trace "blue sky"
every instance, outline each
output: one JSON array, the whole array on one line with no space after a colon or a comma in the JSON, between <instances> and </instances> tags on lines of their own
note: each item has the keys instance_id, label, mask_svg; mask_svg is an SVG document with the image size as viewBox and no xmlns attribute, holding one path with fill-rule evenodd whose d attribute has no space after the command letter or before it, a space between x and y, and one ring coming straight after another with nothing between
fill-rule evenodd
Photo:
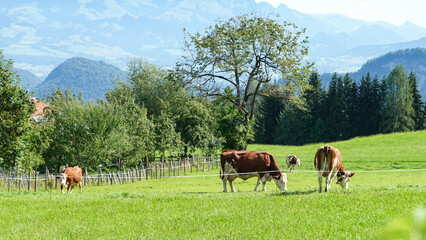
<instances>
[{"instance_id":1,"label":"blue sky","mask_svg":"<svg viewBox=\"0 0 426 240\"><path fill-rule=\"evenodd\" d=\"M264 1L269 3L276 7L282 3L287 5L288 7L304 13L320 13L324 14L329 13L336 13L345 15L352 18L370 21L377 21L381 20L396 25L404 24L407 20L419 26L426 28L426 0L256 0L256 2Z\"/></svg>"}]
</instances>

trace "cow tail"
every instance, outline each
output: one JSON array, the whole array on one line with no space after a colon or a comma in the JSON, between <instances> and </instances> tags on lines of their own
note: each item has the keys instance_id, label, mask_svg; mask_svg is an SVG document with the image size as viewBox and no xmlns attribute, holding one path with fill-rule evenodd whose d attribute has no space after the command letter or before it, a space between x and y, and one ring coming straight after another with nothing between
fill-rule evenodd
<instances>
[{"instance_id":1,"label":"cow tail","mask_svg":"<svg viewBox=\"0 0 426 240\"><path fill-rule=\"evenodd\" d=\"M219 174L220 179L224 180L223 179L222 170L222 166L220 166L220 176Z\"/></svg>"}]
</instances>

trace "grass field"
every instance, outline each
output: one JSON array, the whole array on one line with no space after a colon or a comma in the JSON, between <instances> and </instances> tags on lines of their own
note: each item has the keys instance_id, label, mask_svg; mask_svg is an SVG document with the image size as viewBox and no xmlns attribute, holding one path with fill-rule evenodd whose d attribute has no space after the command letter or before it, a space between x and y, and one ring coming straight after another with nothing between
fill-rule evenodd
<instances>
[{"instance_id":1,"label":"grass field","mask_svg":"<svg viewBox=\"0 0 426 240\"><path fill-rule=\"evenodd\" d=\"M333 182L331 192L317 194L317 174L313 172L313 157L317 148L324 144L317 144L298 147L282 146L249 145L249 150L268 151L275 155L283 169L286 154L296 154L302 161L302 166L294 172L287 173L289 180L287 192L279 192L273 182L267 184L268 192L252 192L257 179L236 180L235 185L238 193L223 193L221 181L217 175L218 171L203 172L206 176L189 175L170 179L144 180L134 183L88 187L84 188L82 194L62 195L59 190L32 192L0 192L0 239L7 239L269 239L382 239L388 236L398 236L404 239L426 239L426 170L412 171L408 169L426 169L426 131L376 136L328 144L337 147L341 151L345 167L356 174L349 184L349 190L344 190Z\"/></svg>"}]
</instances>

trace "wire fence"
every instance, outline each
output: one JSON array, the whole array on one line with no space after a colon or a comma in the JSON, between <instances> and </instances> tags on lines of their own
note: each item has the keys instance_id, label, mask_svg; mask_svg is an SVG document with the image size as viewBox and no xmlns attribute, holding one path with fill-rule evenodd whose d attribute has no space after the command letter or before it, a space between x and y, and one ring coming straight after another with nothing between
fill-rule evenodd
<instances>
[{"instance_id":1,"label":"wire fence","mask_svg":"<svg viewBox=\"0 0 426 240\"><path fill-rule=\"evenodd\" d=\"M217 156L216 159L204 158L197 157L195 158L182 158L175 160L149 163L147 167L142 166L137 166L120 171L104 170L100 168L94 173L88 174L87 168L84 168L82 184L85 186L96 186L105 185L122 184L151 179L178 178L213 177L217 177L229 175L245 175L268 174L278 171L264 171L256 172L234 173L202 174L192 174L218 169L220 168L220 161ZM9 191L22 190L34 191L43 190L48 190L60 188L60 174L50 174L46 167L45 173L40 174L38 171L32 171L27 173L19 172L20 173L13 172L7 173L0 170L0 187L5 188ZM385 172L407 172L426 171L426 169L383 169L379 170L356 170L353 172L362 173ZM298 170L290 172L293 174L302 173L316 173L321 172L314 170ZM281 171L285 173L289 173L289 171Z\"/></svg>"},{"instance_id":2,"label":"wire fence","mask_svg":"<svg viewBox=\"0 0 426 240\"><path fill-rule=\"evenodd\" d=\"M96 172L91 172L89 175L87 168L83 169L82 182L84 186L121 184L144 180L168 178L183 176L194 173L208 171L220 168L219 154L213 158L196 156L189 158L180 158L174 159L172 158L168 161L164 160L159 162L150 162L137 166L120 171L116 170L99 168ZM10 172L0 171L0 188L7 188L8 191L20 190L36 191L44 189L47 190L60 188L60 174L56 173L52 175L46 167L45 172L41 173L37 171L23 172Z\"/></svg>"}]
</instances>

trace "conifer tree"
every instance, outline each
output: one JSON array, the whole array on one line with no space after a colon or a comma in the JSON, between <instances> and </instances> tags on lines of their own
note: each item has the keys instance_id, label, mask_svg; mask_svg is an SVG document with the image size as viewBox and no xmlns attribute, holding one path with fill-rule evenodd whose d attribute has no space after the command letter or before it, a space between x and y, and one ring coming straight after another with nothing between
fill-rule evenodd
<instances>
[{"instance_id":1,"label":"conifer tree","mask_svg":"<svg viewBox=\"0 0 426 240\"><path fill-rule=\"evenodd\" d=\"M413 118L414 122L414 130L420 130L424 129L425 119L424 111L422 107L423 104L419 92L417 85L417 80L415 74L411 71L409 76L409 80L413 98L413 106L414 114Z\"/></svg>"},{"instance_id":2,"label":"conifer tree","mask_svg":"<svg viewBox=\"0 0 426 240\"><path fill-rule=\"evenodd\" d=\"M325 134L326 127L324 119L325 116L324 107L325 90L323 88L321 84L321 80L317 72L313 72L309 79L309 84L310 88L305 92L304 97L306 101L306 107L309 115L308 117L307 124L310 128L309 136L306 136L308 142L318 142L323 141Z\"/></svg>"},{"instance_id":3,"label":"conifer tree","mask_svg":"<svg viewBox=\"0 0 426 240\"><path fill-rule=\"evenodd\" d=\"M277 125L281 114L284 110L285 104L284 99L276 97L263 97L258 107L256 116L255 121L255 143L270 144L274 143L274 138Z\"/></svg>"},{"instance_id":4,"label":"conifer tree","mask_svg":"<svg viewBox=\"0 0 426 240\"><path fill-rule=\"evenodd\" d=\"M381 131L385 133L407 131L415 130L414 129L415 124L413 118L414 114L413 103L413 96L409 82L409 80L402 66L403 65L397 65L384 80L384 88L383 111L382 120L380 125Z\"/></svg>"}]
</instances>

